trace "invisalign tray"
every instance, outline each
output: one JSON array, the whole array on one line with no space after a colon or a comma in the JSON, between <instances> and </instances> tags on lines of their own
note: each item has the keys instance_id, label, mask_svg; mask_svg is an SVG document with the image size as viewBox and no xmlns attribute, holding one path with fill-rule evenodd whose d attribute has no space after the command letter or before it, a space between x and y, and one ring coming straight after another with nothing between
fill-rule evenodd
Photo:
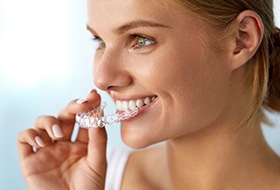
<instances>
[{"instance_id":1,"label":"invisalign tray","mask_svg":"<svg viewBox=\"0 0 280 190\"><path fill-rule=\"evenodd\" d=\"M120 122L122 120L126 120L135 116L138 114L138 109L137 107L126 111L109 115L103 116L104 113L103 113L105 106L106 108L106 103L104 102L100 104L100 106L89 112L85 113L77 114L76 117L76 123L82 128L96 128L100 127L101 128L106 126L107 125L111 125L111 124Z\"/></svg>"}]
</instances>

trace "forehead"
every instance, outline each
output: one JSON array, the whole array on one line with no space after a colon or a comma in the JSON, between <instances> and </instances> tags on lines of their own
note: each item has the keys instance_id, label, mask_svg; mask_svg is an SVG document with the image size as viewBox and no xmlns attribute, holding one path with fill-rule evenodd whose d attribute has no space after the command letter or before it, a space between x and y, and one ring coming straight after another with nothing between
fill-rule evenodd
<instances>
[{"instance_id":1,"label":"forehead","mask_svg":"<svg viewBox=\"0 0 280 190\"><path fill-rule=\"evenodd\" d=\"M161 13L168 15L168 11L169 11L173 9L178 9L179 5L175 4L174 1L170 0L88 0L88 9L90 14L94 14L95 13L101 16L101 15L105 14L107 15L108 13L113 16L129 15L132 16L141 14L146 13L144 14L150 13L146 16L152 15L150 14L155 15L153 13Z\"/></svg>"},{"instance_id":2,"label":"forehead","mask_svg":"<svg viewBox=\"0 0 280 190\"><path fill-rule=\"evenodd\" d=\"M186 9L177 3L172 0L88 0L88 25L94 28L100 28L104 27L109 24L111 28L116 28L124 23L136 20L148 20L160 22L163 22L168 25L174 25L175 23L179 24L179 22L183 19L185 23L187 18L191 23L193 20Z\"/></svg>"}]
</instances>

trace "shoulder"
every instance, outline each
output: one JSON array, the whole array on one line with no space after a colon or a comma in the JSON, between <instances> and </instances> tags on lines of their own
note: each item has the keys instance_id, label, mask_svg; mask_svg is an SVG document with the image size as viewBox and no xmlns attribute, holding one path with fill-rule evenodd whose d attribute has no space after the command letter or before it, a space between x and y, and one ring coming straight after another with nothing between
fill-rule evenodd
<instances>
[{"instance_id":1,"label":"shoulder","mask_svg":"<svg viewBox=\"0 0 280 190\"><path fill-rule=\"evenodd\" d=\"M162 183L158 176L162 176L163 169L164 153L164 146L157 146L155 147L149 148L132 152L128 159L127 164L124 171L122 184L121 186L123 190L130 189L138 190L143 189L163 189L158 186L158 184L164 185ZM137 186L134 185L137 184Z\"/></svg>"}]
</instances>

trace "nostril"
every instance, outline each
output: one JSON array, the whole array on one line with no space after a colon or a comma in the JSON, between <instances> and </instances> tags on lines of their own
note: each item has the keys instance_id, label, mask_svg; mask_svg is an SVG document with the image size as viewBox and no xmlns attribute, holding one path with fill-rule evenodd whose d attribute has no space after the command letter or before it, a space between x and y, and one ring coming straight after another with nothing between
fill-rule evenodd
<instances>
[{"instance_id":1,"label":"nostril","mask_svg":"<svg viewBox=\"0 0 280 190\"><path fill-rule=\"evenodd\" d=\"M101 73L95 73L98 74L94 76L94 83L96 87L100 89L105 91L109 90L113 90L119 88L125 87L133 83L133 78L126 72L114 72L116 73L112 73L105 75L101 75Z\"/></svg>"},{"instance_id":2,"label":"nostril","mask_svg":"<svg viewBox=\"0 0 280 190\"><path fill-rule=\"evenodd\" d=\"M111 77L96 77L94 78L94 82L95 86L101 90L105 91L108 90L112 90L119 87L123 85L124 84L116 82L119 80L116 78L112 78L112 74Z\"/></svg>"},{"instance_id":3,"label":"nostril","mask_svg":"<svg viewBox=\"0 0 280 190\"><path fill-rule=\"evenodd\" d=\"M113 90L115 87L116 86L108 86L107 90Z\"/></svg>"}]
</instances>

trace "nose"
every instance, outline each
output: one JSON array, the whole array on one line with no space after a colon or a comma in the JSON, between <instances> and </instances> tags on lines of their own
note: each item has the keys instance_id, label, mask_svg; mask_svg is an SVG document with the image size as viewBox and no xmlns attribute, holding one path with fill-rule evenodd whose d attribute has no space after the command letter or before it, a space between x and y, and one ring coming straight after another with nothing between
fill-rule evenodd
<instances>
[{"instance_id":1,"label":"nose","mask_svg":"<svg viewBox=\"0 0 280 190\"><path fill-rule=\"evenodd\" d=\"M118 51L116 51L107 49L99 56L96 54L94 62L94 83L96 87L104 91L116 89L128 86L132 82L132 78L129 73L125 68L126 63L125 65L123 58Z\"/></svg>"}]
</instances>

